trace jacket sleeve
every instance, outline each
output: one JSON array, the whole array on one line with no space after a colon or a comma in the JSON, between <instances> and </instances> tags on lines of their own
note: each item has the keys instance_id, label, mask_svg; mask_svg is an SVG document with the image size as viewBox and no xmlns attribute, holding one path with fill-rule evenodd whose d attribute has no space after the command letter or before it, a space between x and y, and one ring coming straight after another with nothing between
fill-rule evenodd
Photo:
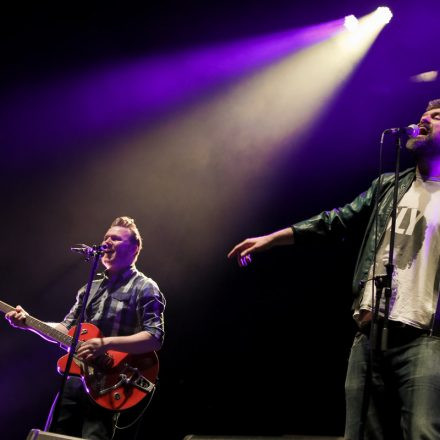
<instances>
[{"instance_id":1,"label":"jacket sleeve","mask_svg":"<svg viewBox=\"0 0 440 440\"><path fill-rule=\"evenodd\" d=\"M369 189L358 196L351 202L342 207L336 208L329 211L324 211L317 215L306 220L297 223L291 226L294 232L294 239L296 244L318 242L326 239L339 240L343 240L350 229L367 223L370 217L374 205L378 179L376 179L372 184Z\"/></svg>"}]
</instances>

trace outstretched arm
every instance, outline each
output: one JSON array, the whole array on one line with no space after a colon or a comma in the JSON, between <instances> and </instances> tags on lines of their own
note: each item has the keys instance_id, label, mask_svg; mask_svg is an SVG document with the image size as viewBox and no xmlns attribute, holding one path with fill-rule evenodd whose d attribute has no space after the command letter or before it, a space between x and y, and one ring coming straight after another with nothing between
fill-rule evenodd
<instances>
[{"instance_id":1,"label":"outstretched arm","mask_svg":"<svg viewBox=\"0 0 440 440\"><path fill-rule=\"evenodd\" d=\"M294 243L294 236L292 227L288 227L270 234L246 239L235 246L228 254L228 258L237 257L238 263L241 267L245 266L251 262L251 253L263 251L270 249L271 247L283 245L290 245Z\"/></svg>"}]
</instances>

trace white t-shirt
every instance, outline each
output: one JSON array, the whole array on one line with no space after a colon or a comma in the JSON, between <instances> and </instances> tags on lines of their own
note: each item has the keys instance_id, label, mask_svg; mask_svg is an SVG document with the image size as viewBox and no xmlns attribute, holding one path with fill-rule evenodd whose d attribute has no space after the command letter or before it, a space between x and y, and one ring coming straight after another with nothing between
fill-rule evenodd
<instances>
[{"instance_id":1,"label":"white t-shirt","mask_svg":"<svg viewBox=\"0 0 440 440\"><path fill-rule=\"evenodd\" d=\"M394 271L392 285L392 294L390 302L390 319L421 328L429 328L436 308L439 289L440 269L440 181L430 180L424 180L418 175L410 188L400 201L397 208L396 229L394 252ZM388 263L389 246L391 223L390 219L378 252L376 266L376 275L386 274L384 264ZM359 308L354 312L354 318L359 319L359 310L372 310L371 304L372 296L372 283L371 279L373 271L371 266L368 281L365 286ZM384 305L383 297L379 313L383 315Z\"/></svg>"}]
</instances>

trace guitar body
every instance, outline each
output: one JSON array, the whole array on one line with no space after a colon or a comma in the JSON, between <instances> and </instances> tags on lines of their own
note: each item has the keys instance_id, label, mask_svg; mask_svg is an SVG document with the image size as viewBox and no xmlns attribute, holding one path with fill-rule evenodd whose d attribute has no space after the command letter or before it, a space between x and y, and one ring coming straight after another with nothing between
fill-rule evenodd
<instances>
[{"instance_id":1,"label":"guitar body","mask_svg":"<svg viewBox=\"0 0 440 440\"><path fill-rule=\"evenodd\" d=\"M145 354L136 355L110 350L104 355L91 361L84 361L74 357L68 374L81 377L86 390L90 397L99 405L104 408L115 411L120 411L131 408L137 404L153 391L158 374L159 366L157 355L153 352ZM79 341L85 341L92 338L99 338L104 336L94 324L82 323ZM65 373L68 355L64 355L57 362L58 372ZM68 334L72 337L76 327L72 327Z\"/></svg>"}]
</instances>

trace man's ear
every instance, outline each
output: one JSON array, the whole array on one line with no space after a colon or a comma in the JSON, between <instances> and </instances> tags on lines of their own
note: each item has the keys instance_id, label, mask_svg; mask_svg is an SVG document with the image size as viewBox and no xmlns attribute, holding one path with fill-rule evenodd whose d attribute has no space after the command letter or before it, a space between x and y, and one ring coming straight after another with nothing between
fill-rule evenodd
<instances>
[{"instance_id":1,"label":"man's ear","mask_svg":"<svg viewBox=\"0 0 440 440\"><path fill-rule=\"evenodd\" d=\"M135 244L133 244L133 255L136 256L139 254L139 245Z\"/></svg>"}]
</instances>

